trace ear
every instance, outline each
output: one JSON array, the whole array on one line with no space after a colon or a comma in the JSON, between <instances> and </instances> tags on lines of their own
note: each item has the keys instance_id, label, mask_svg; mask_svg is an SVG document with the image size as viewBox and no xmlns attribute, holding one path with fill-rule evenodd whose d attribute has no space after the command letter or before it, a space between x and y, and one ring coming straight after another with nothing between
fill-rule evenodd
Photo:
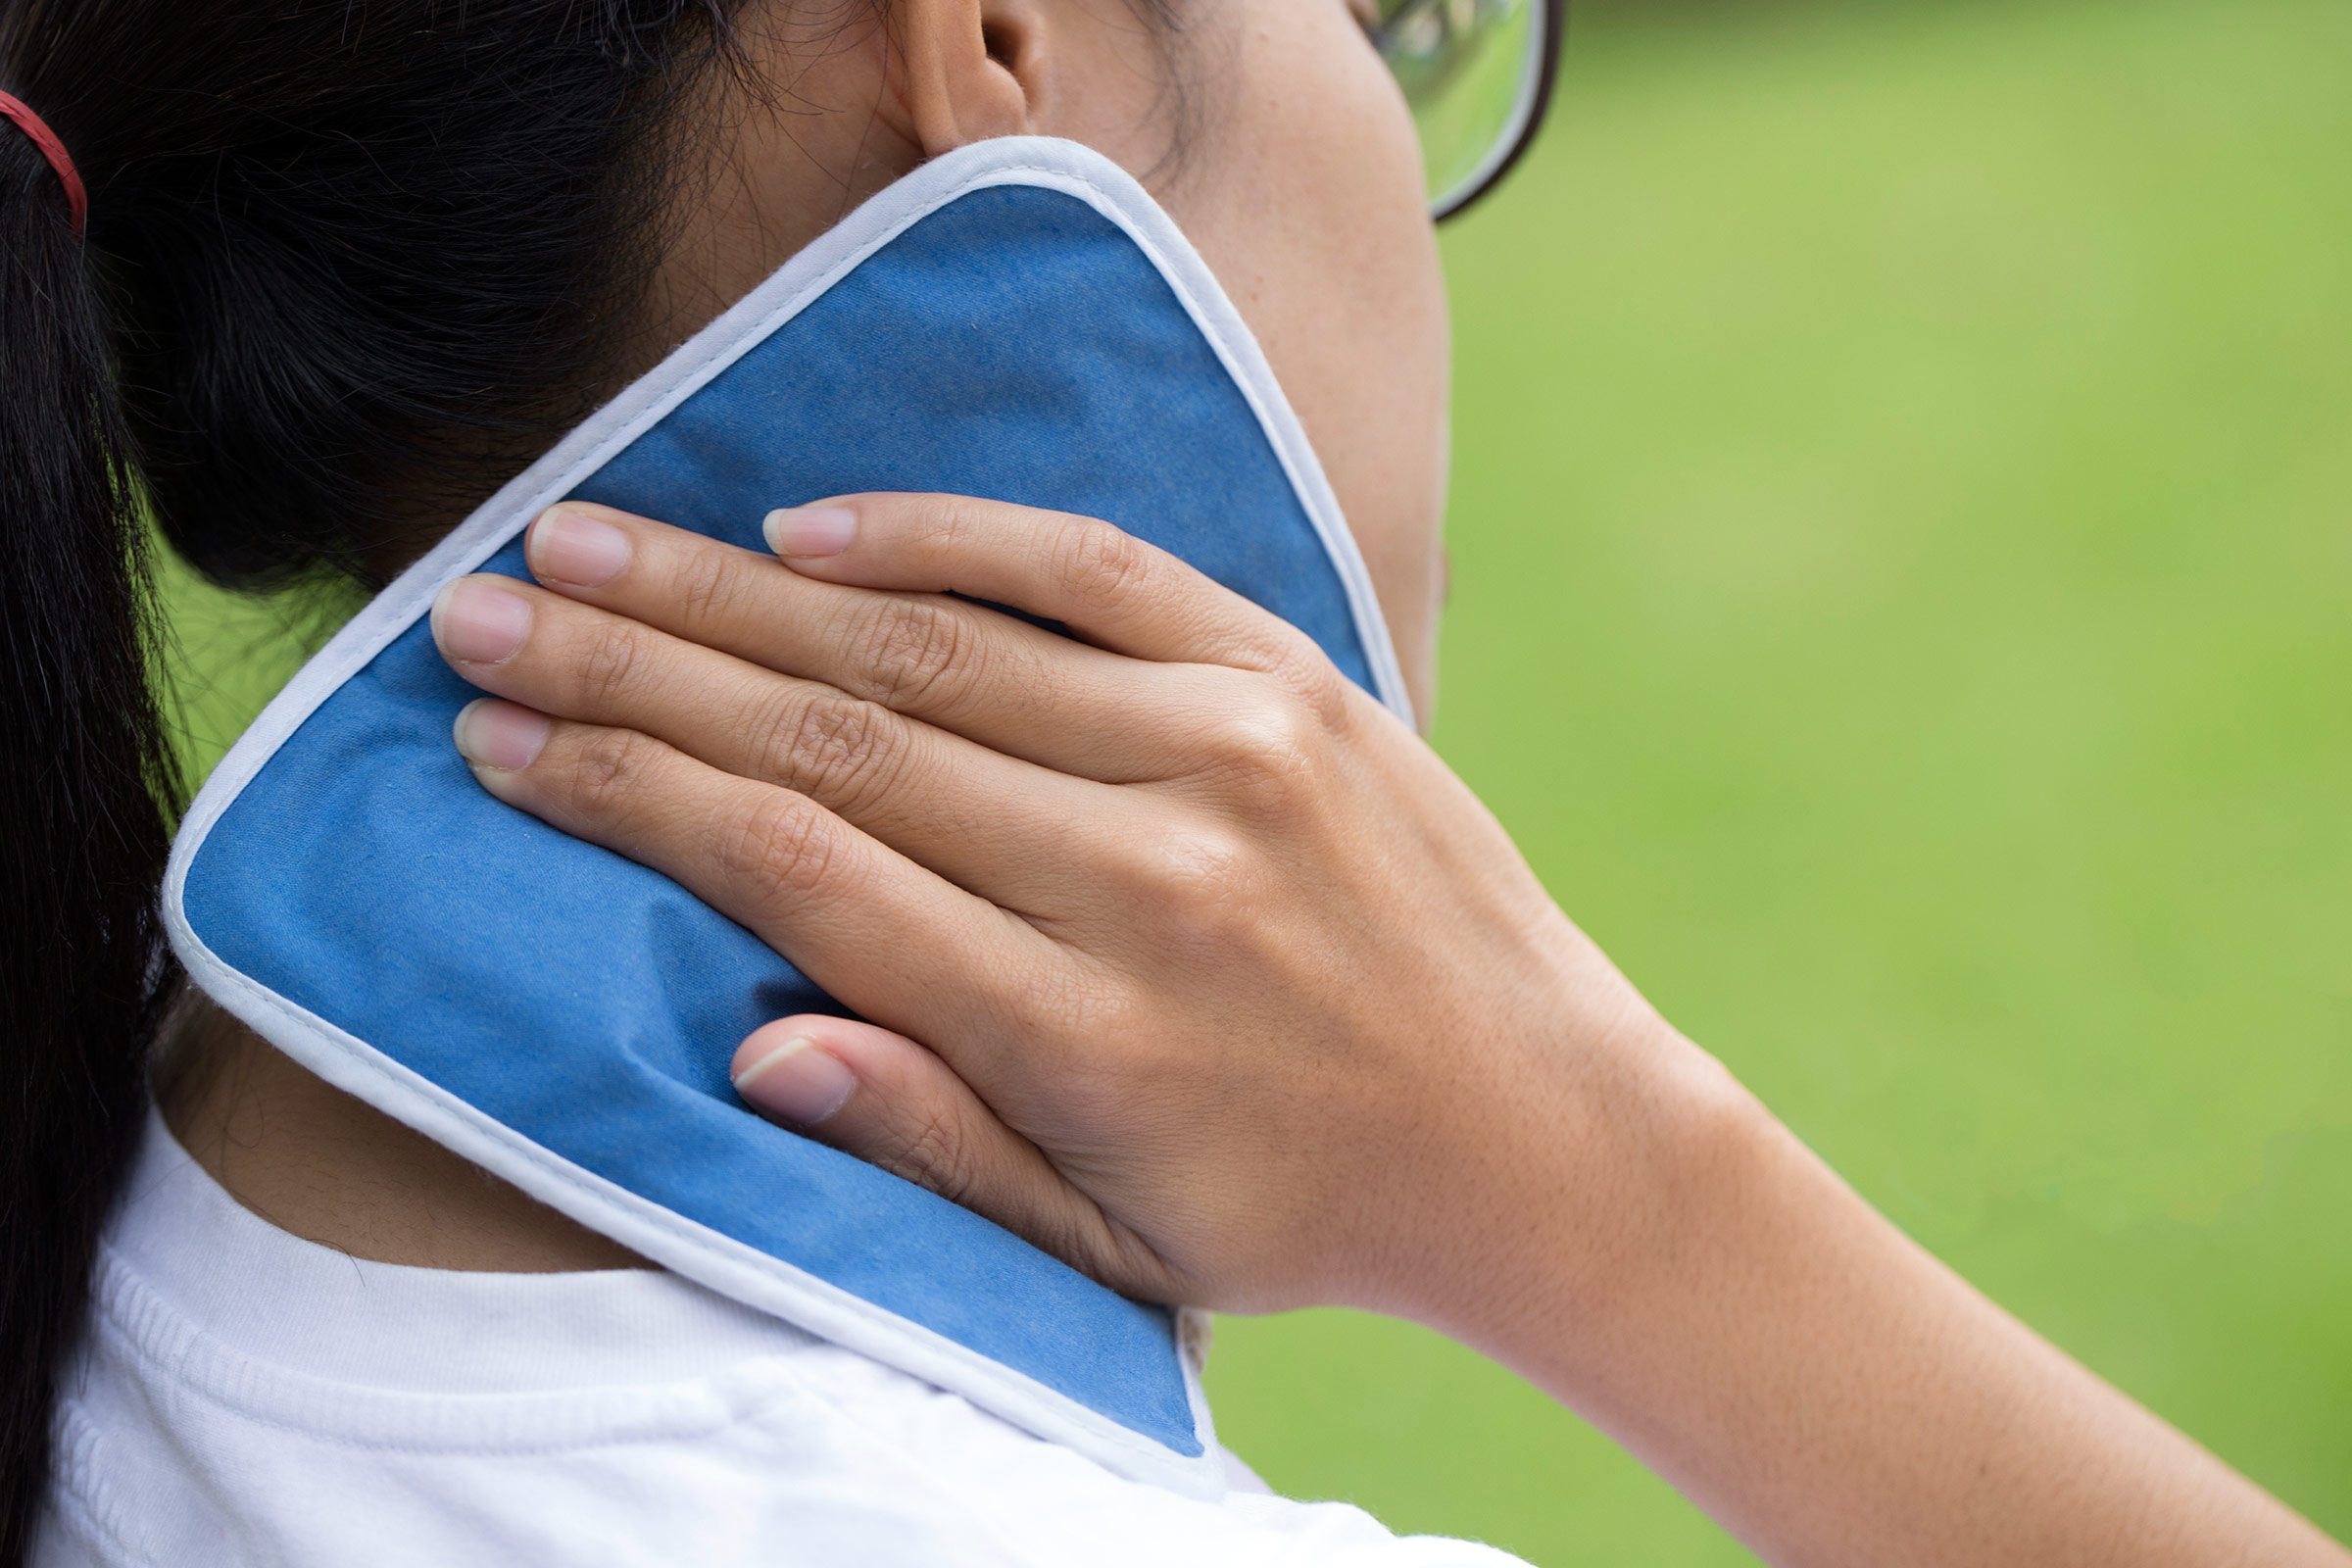
<instances>
[{"instance_id":1,"label":"ear","mask_svg":"<svg viewBox=\"0 0 2352 1568\"><path fill-rule=\"evenodd\" d=\"M1043 0L897 0L892 9L892 31L903 75L899 91L924 157L934 157L975 141L1028 132L1041 76L1046 31Z\"/></svg>"}]
</instances>

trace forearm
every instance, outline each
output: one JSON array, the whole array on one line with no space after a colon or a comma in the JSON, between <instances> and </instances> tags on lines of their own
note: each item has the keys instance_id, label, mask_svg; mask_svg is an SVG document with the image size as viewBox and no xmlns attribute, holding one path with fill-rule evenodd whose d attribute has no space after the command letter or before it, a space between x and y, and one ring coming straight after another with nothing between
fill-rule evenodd
<instances>
[{"instance_id":1,"label":"forearm","mask_svg":"<svg viewBox=\"0 0 2352 1568\"><path fill-rule=\"evenodd\" d=\"M1595 1251L1589 1218L1554 1256L1602 1257L1601 1267L1548 1268L1540 1252L1508 1261L1457 1330L1608 1431L1769 1560L1791 1564L2344 1565L2352 1557L2205 1451L2017 1322L1888 1224L1751 1099L1722 1078L1680 1068L1677 1091L1635 1103L1644 1191L1626 1189L1626 1223ZM1589 1180L1590 1162L1564 1152L1561 1174Z\"/></svg>"}]
</instances>

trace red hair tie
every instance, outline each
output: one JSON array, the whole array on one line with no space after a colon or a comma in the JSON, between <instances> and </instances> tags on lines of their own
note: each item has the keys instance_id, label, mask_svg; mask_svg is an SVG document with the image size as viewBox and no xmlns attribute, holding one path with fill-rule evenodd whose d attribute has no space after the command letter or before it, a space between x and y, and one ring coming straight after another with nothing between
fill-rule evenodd
<instances>
[{"instance_id":1,"label":"red hair tie","mask_svg":"<svg viewBox=\"0 0 2352 1568\"><path fill-rule=\"evenodd\" d=\"M58 176L69 204L73 233L77 240L84 235L88 206L86 188L71 157L60 138L26 104L10 94L0 91L0 116L15 123L40 150Z\"/></svg>"}]
</instances>

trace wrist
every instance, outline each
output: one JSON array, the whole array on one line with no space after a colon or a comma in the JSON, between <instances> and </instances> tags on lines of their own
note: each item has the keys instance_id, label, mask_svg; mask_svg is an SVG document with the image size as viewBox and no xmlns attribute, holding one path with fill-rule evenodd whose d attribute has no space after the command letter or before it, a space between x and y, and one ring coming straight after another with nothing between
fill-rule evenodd
<instances>
[{"instance_id":1,"label":"wrist","mask_svg":"<svg viewBox=\"0 0 2352 1568\"><path fill-rule=\"evenodd\" d=\"M1788 1135L1722 1064L1637 1002L1638 1013L1604 1034L1539 1051L1524 1083L1495 1095L1457 1144L1456 1179L1443 1200L1445 1232L1410 1277L1400 1300L1384 1306L1454 1337L1565 1397L1591 1380L1577 1361L1638 1333L1663 1293L1689 1288L1699 1250Z\"/></svg>"}]
</instances>

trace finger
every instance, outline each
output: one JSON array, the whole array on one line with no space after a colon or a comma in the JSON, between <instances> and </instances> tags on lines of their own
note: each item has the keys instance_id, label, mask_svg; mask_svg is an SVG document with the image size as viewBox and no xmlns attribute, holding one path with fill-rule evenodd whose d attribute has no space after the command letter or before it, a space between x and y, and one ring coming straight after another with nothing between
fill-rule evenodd
<instances>
[{"instance_id":1,"label":"finger","mask_svg":"<svg viewBox=\"0 0 2352 1568\"><path fill-rule=\"evenodd\" d=\"M540 516L526 535L526 556L539 581L556 592L770 669L808 678L1056 771L1112 783L1147 777L1161 752L1139 730L1147 715L1204 706L1189 673L1119 657L986 608L936 594L882 594L803 578L764 554L742 550L669 525L583 503L564 503Z\"/></svg>"},{"instance_id":2,"label":"finger","mask_svg":"<svg viewBox=\"0 0 2352 1568\"><path fill-rule=\"evenodd\" d=\"M1026 922L932 874L803 795L731 775L642 733L555 719L493 698L467 705L456 721L456 742L485 790L564 832L606 848L662 873L773 948L849 1007L888 1026L941 1041L953 1066L977 1088L1019 1094L1025 1082L1018 1058L1000 1059L987 1043L1003 1036L999 1023L1029 1008L1027 987L1054 984L1065 959L1054 944Z\"/></svg>"},{"instance_id":3,"label":"finger","mask_svg":"<svg viewBox=\"0 0 2352 1568\"><path fill-rule=\"evenodd\" d=\"M820 1140L972 1209L1116 1289L1142 1295L1168 1282L1145 1267L1150 1255L1106 1220L1100 1207L1066 1180L1036 1146L1004 1123L936 1054L902 1035L858 1020L804 1014L765 1025L747 1038L735 1055L730 1075L745 1102L780 1124Z\"/></svg>"},{"instance_id":4,"label":"finger","mask_svg":"<svg viewBox=\"0 0 2352 1568\"><path fill-rule=\"evenodd\" d=\"M768 542L795 571L824 580L877 588L955 593L1002 604L1062 623L1101 647L1154 662L1220 664L1286 673L1298 665L1331 667L1314 644L1297 629L1166 552L1099 519L995 502L944 495L879 493L851 496L770 514L763 526Z\"/></svg>"},{"instance_id":5,"label":"finger","mask_svg":"<svg viewBox=\"0 0 2352 1568\"><path fill-rule=\"evenodd\" d=\"M1138 805L1118 791L1009 757L823 684L784 675L502 575L459 578L437 599L431 623L437 642L459 672L486 691L553 716L646 733L711 766L808 796L924 866L1007 907L1037 913L1069 897L1066 858L1126 831Z\"/></svg>"}]
</instances>

